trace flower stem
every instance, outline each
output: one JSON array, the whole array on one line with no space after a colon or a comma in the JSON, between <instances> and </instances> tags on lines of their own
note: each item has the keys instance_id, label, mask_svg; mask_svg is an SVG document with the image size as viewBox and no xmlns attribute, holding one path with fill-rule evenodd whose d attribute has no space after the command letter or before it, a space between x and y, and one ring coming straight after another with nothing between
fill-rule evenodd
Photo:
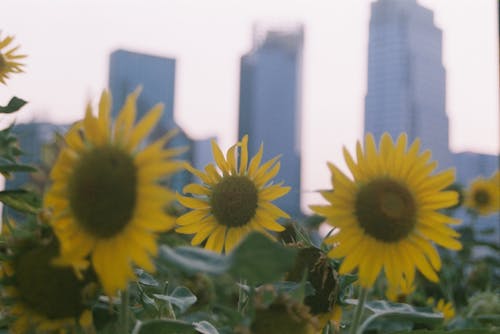
<instances>
[{"instance_id":1,"label":"flower stem","mask_svg":"<svg viewBox=\"0 0 500 334\"><path fill-rule=\"evenodd\" d=\"M351 324L349 334L356 334L358 328L360 324L361 317L364 309L364 306L368 292L369 291L365 288L361 287L359 289L358 299L358 303L356 307L353 320Z\"/></svg>"},{"instance_id":2,"label":"flower stem","mask_svg":"<svg viewBox=\"0 0 500 334\"><path fill-rule=\"evenodd\" d=\"M128 288L126 288L120 293L121 301L119 311L119 332L122 333L128 333L129 329L129 292Z\"/></svg>"}]
</instances>

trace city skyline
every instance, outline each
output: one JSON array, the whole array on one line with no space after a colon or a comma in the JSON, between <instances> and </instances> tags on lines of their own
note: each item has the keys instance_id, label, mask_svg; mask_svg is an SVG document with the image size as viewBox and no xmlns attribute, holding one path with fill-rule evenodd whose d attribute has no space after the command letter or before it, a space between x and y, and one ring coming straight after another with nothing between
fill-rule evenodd
<instances>
[{"instance_id":1,"label":"city skyline","mask_svg":"<svg viewBox=\"0 0 500 334\"><path fill-rule=\"evenodd\" d=\"M366 83L369 1L318 1L308 7L305 1L238 2L218 1L202 4L188 1L150 2L146 5L137 1L110 1L103 4L97 1L74 1L70 4L60 1L8 1L4 3L10 10L9 16L0 13L3 34L15 34L22 51L28 54L26 74L14 76L6 89L0 92L1 101L14 94L31 101L16 118L20 120L46 120L64 123L82 118L87 99L97 100L101 90L107 86L107 64L109 53L120 48L174 58L178 61L178 80L176 84L175 119L194 138L218 137L224 149L237 139L237 121L239 57L250 48L252 24L259 20L274 22L286 21L303 22L305 26L304 69L303 176L304 192L313 192L329 185L326 160L342 164L341 146L352 148L361 137ZM447 71L448 111L451 121L451 146L454 151L473 151L498 154L498 59L496 3L492 1L439 1L421 0L421 4L435 11L436 24L444 30L444 64ZM107 24L112 14L121 18L112 25ZM463 25L464 18L471 24Z\"/></svg>"}]
</instances>

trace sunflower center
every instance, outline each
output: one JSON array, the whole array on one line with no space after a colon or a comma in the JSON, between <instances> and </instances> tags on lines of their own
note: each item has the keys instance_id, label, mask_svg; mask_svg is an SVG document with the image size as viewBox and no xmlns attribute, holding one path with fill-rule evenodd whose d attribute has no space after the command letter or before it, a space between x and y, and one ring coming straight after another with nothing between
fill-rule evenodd
<instances>
[{"instance_id":1,"label":"sunflower center","mask_svg":"<svg viewBox=\"0 0 500 334\"><path fill-rule=\"evenodd\" d=\"M26 305L29 309L50 319L55 319L71 317L77 317L84 311L85 307L81 293L87 282L78 280L73 271L70 267L56 267L51 265L50 262L58 254L56 246L52 244L51 245L35 248L25 253L19 257L15 263L15 273L16 287L19 293L19 297L24 305Z\"/></svg>"},{"instance_id":2,"label":"sunflower center","mask_svg":"<svg viewBox=\"0 0 500 334\"><path fill-rule=\"evenodd\" d=\"M407 236L412 230L416 223L416 204L412 195L406 187L395 181L385 178L375 180L363 186L356 197L355 208L357 218L361 226L366 233L379 240L385 242L395 242Z\"/></svg>"},{"instance_id":3,"label":"sunflower center","mask_svg":"<svg viewBox=\"0 0 500 334\"><path fill-rule=\"evenodd\" d=\"M77 220L88 233L100 238L108 238L117 235L130 222L135 208L137 187L137 171L131 156L119 149L111 146L95 148L82 156L69 181L69 200L71 209Z\"/></svg>"},{"instance_id":4,"label":"sunflower center","mask_svg":"<svg viewBox=\"0 0 500 334\"><path fill-rule=\"evenodd\" d=\"M490 196L488 192L483 190L479 190L474 193L474 200L479 206L483 206L489 204L490 200Z\"/></svg>"},{"instance_id":5,"label":"sunflower center","mask_svg":"<svg viewBox=\"0 0 500 334\"><path fill-rule=\"evenodd\" d=\"M258 191L254 183L247 176L225 176L213 189L211 200L212 213L220 224L230 227L237 227L245 225L253 218L256 212L258 199Z\"/></svg>"}]
</instances>

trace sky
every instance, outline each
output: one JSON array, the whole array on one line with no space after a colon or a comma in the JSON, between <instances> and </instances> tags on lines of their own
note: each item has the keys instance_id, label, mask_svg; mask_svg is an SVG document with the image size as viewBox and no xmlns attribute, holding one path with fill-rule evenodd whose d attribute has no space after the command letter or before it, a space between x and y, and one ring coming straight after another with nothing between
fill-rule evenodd
<instances>
[{"instance_id":1,"label":"sky","mask_svg":"<svg viewBox=\"0 0 500 334\"><path fill-rule=\"evenodd\" d=\"M362 135L364 100L366 91L367 53L370 0L70 0L2 0L0 19L2 35L15 35L23 53L28 54L26 73L12 76L7 87L0 87L0 104L5 104L13 94L30 101L15 117L16 122L34 121L73 122L83 116L85 103L89 100L96 101L102 90L107 87L109 53L120 48L177 59L174 111L176 122L191 136L197 139L217 136L222 147L227 148L237 140L239 73L240 56L252 49L252 26L258 21L270 26L299 22L305 24L302 119L302 149L303 167L302 176L303 206L318 200L317 189L330 188L327 160L345 168L342 158L342 145L352 150ZM450 145L452 152L469 151L492 154L499 154L498 47L498 33L497 0L418 0L420 4L434 11L436 24L443 30L443 62L447 72L447 111L450 121ZM1 127L11 122L11 118L0 120Z\"/></svg>"}]
</instances>

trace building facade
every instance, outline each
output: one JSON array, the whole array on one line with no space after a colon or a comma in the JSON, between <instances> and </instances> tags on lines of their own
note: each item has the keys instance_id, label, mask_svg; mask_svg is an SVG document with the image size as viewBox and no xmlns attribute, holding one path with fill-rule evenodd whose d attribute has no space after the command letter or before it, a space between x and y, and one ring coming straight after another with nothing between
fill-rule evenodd
<instances>
[{"instance_id":1,"label":"building facade","mask_svg":"<svg viewBox=\"0 0 500 334\"><path fill-rule=\"evenodd\" d=\"M164 104L163 114L155 131L160 132L176 127L173 114L174 106L176 59L133 52L125 50L116 50L110 55L109 72L109 88L113 97L112 106L112 116L115 117L123 105L128 94L134 91L137 87L141 86L142 90L137 102L138 114L137 118L140 118L155 105L160 102Z\"/></svg>"},{"instance_id":2,"label":"building facade","mask_svg":"<svg viewBox=\"0 0 500 334\"><path fill-rule=\"evenodd\" d=\"M264 159L269 159L277 155L281 155L281 169L276 180L283 180L287 186L292 186L292 191L275 203L294 217L300 215L301 163L301 135L302 61L304 30L301 24L281 29L261 30L257 27L254 31L254 40L252 49L241 58L240 77L239 120L239 140L244 134L249 134L249 152L253 155L257 153L262 142L264 146Z\"/></svg>"},{"instance_id":3,"label":"building facade","mask_svg":"<svg viewBox=\"0 0 500 334\"><path fill-rule=\"evenodd\" d=\"M378 139L385 132L389 132L394 139L402 132L406 132L411 141L418 137L422 140L423 148L432 150L433 156L439 163L439 169L452 166L452 157L449 150L449 125L446 110L446 75L442 60L442 32L434 23L433 12L419 5L416 0L379 0L371 4L371 14L369 30L367 95L365 101L365 110L364 129L365 133L372 133Z\"/></svg>"}]
</instances>

